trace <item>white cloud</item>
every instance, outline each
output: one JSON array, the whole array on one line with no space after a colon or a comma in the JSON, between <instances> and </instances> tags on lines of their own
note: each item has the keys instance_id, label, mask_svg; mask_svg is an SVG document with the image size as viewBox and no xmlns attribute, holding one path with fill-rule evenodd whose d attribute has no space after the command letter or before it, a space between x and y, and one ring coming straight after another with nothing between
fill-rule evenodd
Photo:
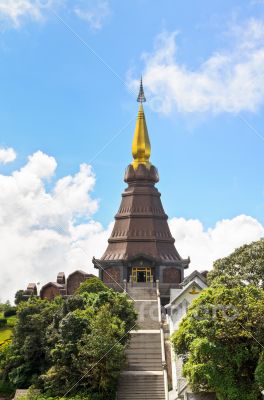
<instances>
[{"instance_id":1,"label":"white cloud","mask_svg":"<svg viewBox=\"0 0 264 400\"><path fill-rule=\"evenodd\" d=\"M172 234L176 241L176 246L181 256L185 258L190 256L191 260L190 271L196 269L200 270L207 269L211 269L214 261L218 259L226 256L242 245L257 240L264 237L264 226L260 224L257 220L249 216L244 215L240 215L232 219L225 219L216 223L215 227L206 230L200 221L191 219L187 220L183 218L174 218L169 221Z\"/></svg>"},{"instance_id":2,"label":"white cloud","mask_svg":"<svg viewBox=\"0 0 264 400\"><path fill-rule=\"evenodd\" d=\"M23 20L27 18L34 21L39 21L43 20L45 13L49 8L55 4L56 0L0 0L0 17L1 25L6 27L10 26L15 28L19 28Z\"/></svg>"},{"instance_id":3,"label":"white cloud","mask_svg":"<svg viewBox=\"0 0 264 400\"><path fill-rule=\"evenodd\" d=\"M110 9L109 2L106 0L98 0L96 1L95 0L91 1L85 2L85 7L83 7L79 6L74 9L75 13L78 17L87 22L91 29L97 30L101 29L105 20L110 14Z\"/></svg>"},{"instance_id":4,"label":"white cloud","mask_svg":"<svg viewBox=\"0 0 264 400\"><path fill-rule=\"evenodd\" d=\"M14 149L12 148L0 148L0 163L6 164L12 162L16 159L16 153Z\"/></svg>"},{"instance_id":5,"label":"white cloud","mask_svg":"<svg viewBox=\"0 0 264 400\"><path fill-rule=\"evenodd\" d=\"M95 177L89 165L83 163L76 174L63 177L55 181L57 161L52 157L39 151L28 157L27 163L20 169L15 171L10 175L0 175L0 234L1 240L0 263L0 300L13 299L16 289L25 288L29 282L39 282L43 284L51 280L54 281L58 272L63 270L67 274L76 269L83 269L92 273L98 273L92 268L92 256L100 258L105 251L112 228L113 222L105 230L99 222L93 220L93 216L98 207L98 202L91 197L95 182ZM174 218L170 220L171 231L176 240L176 247L183 257L191 256L192 262L190 270L210 268L214 260L230 253L238 246L258 239L264 235L264 227L255 219L246 215L241 215L235 218L218 222L214 228L205 230L202 223L198 220L186 220L182 218Z\"/></svg>"},{"instance_id":6,"label":"white cloud","mask_svg":"<svg viewBox=\"0 0 264 400\"><path fill-rule=\"evenodd\" d=\"M252 18L242 26L234 26L229 33L230 44L228 48L216 51L197 68L192 69L177 61L177 32L163 32L156 39L154 53L143 54L145 64L144 74L144 84L153 109L164 114L168 114L176 110L183 113L198 112L208 112L219 113L223 112L236 113L243 111L254 112L260 108L264 101L264 22ZM137 85L136 81L132 81L131 86Z\"/></svg>"},{"instance_id":7,"label":"white cloud","mask_svg":"<svg viewBox=\"0 0 264 400\"><path fill-rule=\"evenodd\" d=\"M68 11L73 12L77 16L88 23L91 28L96 30L101 29L105 20L110 15L110 8L108 0L78 0L74 2L70 0L0 0L0 28L13 28L17 29L21 27L23 23L30 20L36 22L44 21L52 15L49 11L56 10L61 10L65 9Z\"/></svg>"},{"instance_id":8,"label":"white cloud","mask_svg":"<svg viewBox=\"0 0 264 400\"><path fill-rule=\"evenodd\" d=\"M89 165L81 164L79 172L72 176L66 176L55 182L53 188L49 190L46 189L46 181L54 177L57 164L54 158L39 151L30 157L24 167L7 176L0 174L0 234L1 240L0 263L0 293L1 301L8 298L12 299L17 289L23 288L31 281L45 283L50 280L55 280L57 273L61 270L67 273L79 268L95 273L92 266L92 256L100 257L104 252L109 234L109 230L104 230L101 224L92 220L92 216L98 206L97 201L92 199L91 195L95 182L95 177Z\"/></svg>"}]
</instances>

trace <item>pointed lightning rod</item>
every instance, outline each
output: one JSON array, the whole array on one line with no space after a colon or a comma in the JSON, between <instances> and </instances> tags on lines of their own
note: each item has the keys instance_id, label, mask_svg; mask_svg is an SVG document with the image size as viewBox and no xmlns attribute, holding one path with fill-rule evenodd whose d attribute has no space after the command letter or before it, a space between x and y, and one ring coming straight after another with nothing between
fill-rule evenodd
<instances>
[{"instance_id":1,"label":"pointed lightning rod","mask_svg":"<svg viewBox=\"0 0 264 400\"><path fill-rule=\"evenodd\" d=\"M142 77L141 75L140 86L139 93L137 98L137 102L141 103L146 102L146 98L145 97L143 85Z\"/></svg>"}]
</instances>

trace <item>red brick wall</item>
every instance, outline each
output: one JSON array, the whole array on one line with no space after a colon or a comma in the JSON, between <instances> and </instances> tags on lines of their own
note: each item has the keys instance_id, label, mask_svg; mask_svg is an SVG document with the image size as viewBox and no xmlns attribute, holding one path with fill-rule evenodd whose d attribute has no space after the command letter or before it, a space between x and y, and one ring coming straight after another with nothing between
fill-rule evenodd
<instances>
[{"instance_id":1,"label":"red brick wall","mask_svg":"<svg viewBox=\"0 0 264 400\"><path fill-rule=\"evenodd\" d=\"M111 268L107 268L104 272L103 270L103 282L107 284L108 283L113 283L117 282L120 283L120 268L116 267L109 267Z\"/></svg>"},{"instance_id":2,"label":"red brick wall","mask_svg":"<svg viewBox=\"0 0 264 400\"><path fill-rule=\"evenodd\" d=\"M67 294L69 295L73 295L75 291L79 288L80 284L84 282L86 280L85 275L79 272L76 272L74 273L68 277L67 282Z\"/></svg>"},{"instance_id":3,"label":"red brick wall","mask_svg":"<svg viewBox=\"0 0 264 400\"><path fill-rule=\"evenodd\" d=\"M180 270L177 269L173 267L168 267L164 269L163 274L163 283L180 283L181 281L181 274Z\"/></svg>"},{"instance_id":4,"label":"red brick wall","mask_svg":"<svg viewBox=\"0 0 264 400\"><path fill-rule=\"evenodd\" d=\"M59 288L57 288L51 285L46 287L42 290L41 289L41 294L40 294L42 299L44 299L53 300L55 297L60 295L60 291Z\"/></svg>"}]
</instances>

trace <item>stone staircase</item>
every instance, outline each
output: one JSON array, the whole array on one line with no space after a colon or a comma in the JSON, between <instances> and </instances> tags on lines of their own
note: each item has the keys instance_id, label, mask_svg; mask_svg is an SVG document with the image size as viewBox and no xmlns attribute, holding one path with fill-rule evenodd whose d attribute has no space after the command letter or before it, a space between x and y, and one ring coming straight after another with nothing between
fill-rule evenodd
<instances>
[{"instance_id":1,"label":"stone staircase","mask_svg":"<svg viewBox=\"0 0 264 400\"><path fill-rule=\"evenodd\" d=\"M125 369L122 373L119 382L117 396L117 400L165 400L164 380L162 362L161 341L157 294L156 289L152 288L129 288L128 293L135 301L135 306L138 312L138 331L131 331L131 341L126 351L127 361L127 365Z\"/></svg>"}]
</instances>

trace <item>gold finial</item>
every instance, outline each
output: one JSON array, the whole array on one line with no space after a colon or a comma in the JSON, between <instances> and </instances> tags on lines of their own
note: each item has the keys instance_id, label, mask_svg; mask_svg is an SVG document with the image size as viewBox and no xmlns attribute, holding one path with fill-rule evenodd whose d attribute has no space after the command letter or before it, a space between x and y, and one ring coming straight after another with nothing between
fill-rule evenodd
<instances>
[{"instance_id":1,"label":"gold finial","mask_svg":"<svg viewBox=\"0 0 264 400\"><path fill-rule=\"evenodd\" d=\"M134 169L137 169L140 164L144 164L148 168L150 168L151 164L149 160L151 152L151 147L147 128L144 111L142 103L146 101L143 88L142 77L141 78L139 94L137 100L140 104L138 114L132 147L132 153L134 160L132 163Z\"/></svg>"}]
</instances>

